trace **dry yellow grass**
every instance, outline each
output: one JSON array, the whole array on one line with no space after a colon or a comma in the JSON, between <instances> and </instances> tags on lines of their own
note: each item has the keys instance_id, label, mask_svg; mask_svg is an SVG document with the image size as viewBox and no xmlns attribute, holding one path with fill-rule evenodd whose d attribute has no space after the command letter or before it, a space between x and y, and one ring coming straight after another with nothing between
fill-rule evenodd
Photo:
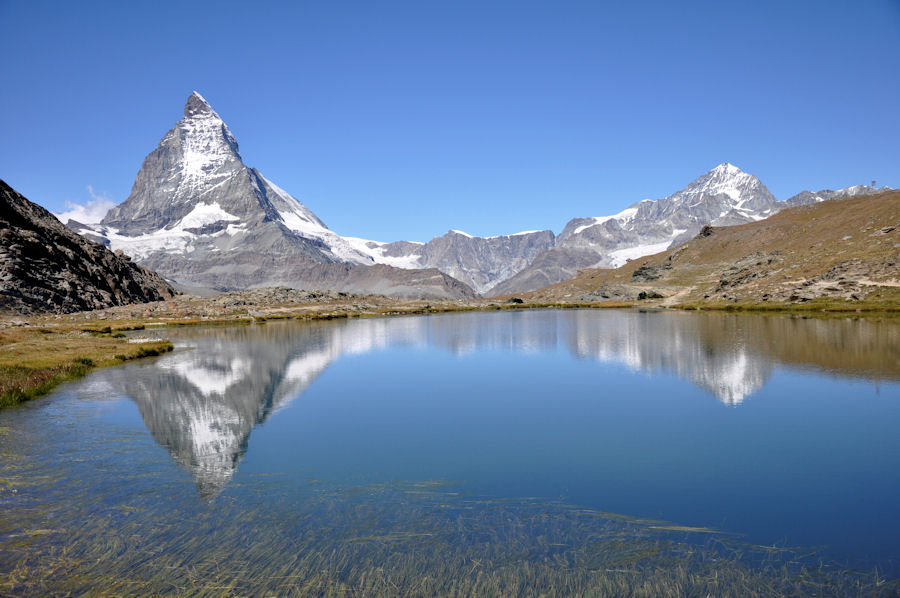
<instances>
[{"instance_id":1,"label":"dry yellow grass","mask_svg":"<svg viewBox=\"0 0 900 598\"><path fill-rule=\"evenodd\" d=\"M101 326L78 328L71 325L32 327L33 326L0 329L0 406L12 405L45 393L58 383L85 375L95 367L112 365L136 358L156 355L171 350L172 346L167 340L152 341L138 344L129 343L124 333L105 324Z\"/></svg>"}]
</instances>

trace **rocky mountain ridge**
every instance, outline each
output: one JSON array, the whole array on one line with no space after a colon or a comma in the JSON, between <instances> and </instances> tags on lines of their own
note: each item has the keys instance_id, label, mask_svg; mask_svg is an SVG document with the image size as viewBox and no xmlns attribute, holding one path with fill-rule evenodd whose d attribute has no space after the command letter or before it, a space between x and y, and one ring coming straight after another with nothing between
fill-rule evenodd
<instances>
[{"instance_id":1,"label":"rocky mountain ridge","mask_svg":"<svg viewBox=\"0 0 900 598\"><path fill-rule=\"evenodd\" d=\"M167 282L157 275L133 263L130 258L75 234L45 209L23 197L4 182L0 180L0 310L26 314L53 312L65 313L98 309L127 304L162 300L173 296L175 292Z\"/></svg>"},{"instance_id":2,"label":"rocky mountain ridge","mask_svg":"<svg viewBox=\"0 0 900 598\"><path fill-rule=\"evenodd\" d=\"M725 162L694 180L687 187L660 200L642 200L611 216L572 218L557 236L550 229L478 238L455 229L426 243L402 241L388 243L342 236L330 230L309 208L242 161L236 139L222 119L196 91L187 100L183 117L144 161L128 199L111 210L98 226L73 222L69 226L85 236L131 255L135 260L184 285L225 290L277 285L349 292L379 292L405 297L461 298L475 296L471 289L488 296L525 292L565 280L584 268L615 268L632 259L662 251L694 237L704 225L729 226L765 219L787 207L878 191L865 186L815 192L805 191L781 203L757 177Z\"/></svg>"}]
</instances>

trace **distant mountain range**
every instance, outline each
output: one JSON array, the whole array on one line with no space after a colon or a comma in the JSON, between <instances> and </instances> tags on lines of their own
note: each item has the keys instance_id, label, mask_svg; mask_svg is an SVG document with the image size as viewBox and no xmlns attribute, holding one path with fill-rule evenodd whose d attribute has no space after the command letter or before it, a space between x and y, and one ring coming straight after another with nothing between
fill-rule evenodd
<instances>
[{"instance_id":1,"label":"distant mountain range","mask_svg":"<svg viewBox=\"0 0 900 598\"><path fill-rule=\"evenodd\" d=\"M405 297L464 298L529 291L568 279L583 267L618 267L630 259L658 252L694 237L704 225L725 226L762 220L787 207L879 191L860 185L835 191L803 192L779 203L759 179L725 162L665 199L640 201L611 216L572 219L558 236L549 230L522 232L506 236L475 237L455 229L426 243L402 241L388 243L342 236L330 230L310 209L242 161L235 138L221 118L196 91L187 99L184 116L145 159L128 199L108 212L99 224L69 221L68 226L81 234L132 256L136 261L183 285L225 290L275 285L355 292L372 292Z\"/></svg>"}]
</instances>

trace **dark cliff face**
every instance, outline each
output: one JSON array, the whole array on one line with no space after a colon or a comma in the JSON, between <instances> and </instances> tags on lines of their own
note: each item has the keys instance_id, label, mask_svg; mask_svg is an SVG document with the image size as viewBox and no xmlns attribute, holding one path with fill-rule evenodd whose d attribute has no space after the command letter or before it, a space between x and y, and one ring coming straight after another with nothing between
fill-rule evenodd
<instances>
[{"instance_id":1,"label":"dark cliff face","mask_svg":"<svg viewBox=\"0 0 900 598\"><path fill-rule=\"evenodd\" d=\"M31 202L0 180L0 311L14 311L22 314L63 313L104 308L111 306L160 300L173 296L176 292L160 276L131 262L127 256L115 254L105 247L81 237L70 230L45 209Z\"/></svg>"}]
</instances>

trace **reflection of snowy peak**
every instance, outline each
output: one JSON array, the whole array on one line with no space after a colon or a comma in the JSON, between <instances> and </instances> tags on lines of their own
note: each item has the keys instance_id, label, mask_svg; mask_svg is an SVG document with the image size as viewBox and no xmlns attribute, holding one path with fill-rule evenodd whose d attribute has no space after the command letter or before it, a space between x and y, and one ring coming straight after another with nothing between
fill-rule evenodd
<instances>
[{"instance_id":1,"label":"reflection of snowy peak","mask_svg":"<svg viewBox=\"0 0 900 598\"><path fill-rule=\"evenodd\" d=\"M634 370L650 373L661 372L669 373L688 380L711 393L725 404L736 405L761 388L772 373L772 360L749 350L741 338L741 332L732 321L720 319L683 318L673 317L660 318L641 313L629 318L598 318L579 313L575 317L577 322L571 341L573 352L583 357L622 363ZM722 330L732 328L729 335L723 335ZM716 342L716 337L721 337L722 342Z\"/></svg>"},{"instance_id":2,"label":"reflection of snowy peak","mask_svg":"<svg viewBox=\"0 0 900 598\"><path fill-rule=\"evenodd\" d=\"M225 340L213 334L192 341L193 349L170 354L135 372L124 381L125 391L136 402L153 437L168 450L179 464L191 472L202 495L208 498L217 495L231 479L247 449L249 436L254 426L264 421L274 412L297 396L327 367L329 360L312 359L301 368L297 364L307 354L315 354L315 348L294 348L282 338Z\"/></svg>"},{"instance_id":3,"label":"reflection of snowy peak","mask_svg":"<svg viewBox=\"0 0 900 598\"><path fill-rule=\"evenodd\" d=\"M847 320L842 323L772 318L748 318L733 314L619 313L604 311L535 311L323 322L269 324L259 327L174 331L170 333L180 349L153 362L106 370L112 395L118 388L135 401L151 434L194 477L202 496L216 496L232 478L247 448L252 429L299 397L332 363L344 355L355 355L392 347L435 347L460 356L474 351L567 352L585 359L622 364L635 371L672 375L695 384L728 405L738 405L763 387L778 363L813 365L831 370L838 363L844 373L876 372L897 379L896 336L887 335L877 324ZM508 380L487 378L471 392L491 394L508 392ZM848 347L853 347L860 361L847 363ZM597 378L601 385L604 373L598 367Z\"/></svg>"},{"instance_id":4,"label":"reflection of snowy peak","mask_svg":"<svg viewBox=\"0 0 900 598\"><path fill-rule=\"evenodd\" d=\"M177 351L131 372L119 382L136 403L153 437L170 452L175 460L192 474L202 496L216 496L232 478L246 450L252 429L297 397L336 359L344 354L364 353L390 344L420 342L421 328L411 319L391 326L393 333L387 334L388 320L285 327L268 326L266 331L232 334L215 331L191 335L190 349Z\"/></svg>"}]
</instances>

